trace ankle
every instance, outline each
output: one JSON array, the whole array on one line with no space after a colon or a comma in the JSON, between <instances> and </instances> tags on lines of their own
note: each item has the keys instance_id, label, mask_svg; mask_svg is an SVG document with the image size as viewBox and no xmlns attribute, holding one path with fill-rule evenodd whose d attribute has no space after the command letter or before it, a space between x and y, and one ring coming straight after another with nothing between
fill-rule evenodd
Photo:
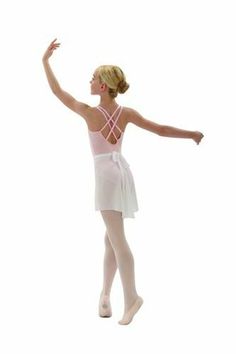
<instances>
[{"instance_id":1,"label":"ankle","mask_svg":"<svg viewBox=\"0 0 236 354\"><path fill-rule=\"evenodd\" d=\"M104 292L102 291L100 295L100 297L106 298L110 298L110 293L106 292Z\"/></svg>"},{"instance_id":2,"label":"ankle","mask_svg":"<svg viewBox=\"0 0 236 354\"><path fill-rule=\"evenodd\" d=\"M126 302L125 303L125 307L124 311L126 312L132 307L135 302L139 297L138 293L137 295L136 293L133 297Z\"/></svg>"}]
</instances>

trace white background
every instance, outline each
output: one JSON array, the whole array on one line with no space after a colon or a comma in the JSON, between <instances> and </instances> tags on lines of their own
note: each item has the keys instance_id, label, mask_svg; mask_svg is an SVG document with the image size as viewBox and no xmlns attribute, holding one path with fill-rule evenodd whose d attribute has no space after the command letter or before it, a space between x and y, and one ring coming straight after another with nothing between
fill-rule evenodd
<instances>
[{"instance_id":1,"label":"white background","mask_svg":"<svg viewBox=\"0 0 236 354\"><path fill-rule=\"evenodd\" d=\"M76 1L68 0L59 2L7 1L1 3L0 15L1 49L0 83L1 87L0 166L1 170L0 309L1 353L47 354L74 353L139 353L182 354L235 353L235 309L235 189L235 95L236 91L235 48L235 13L233 1L129 1ZM118 321L123 316L123 295L120 277L117 271L111 295L113 315L110 319L101 319L97 313L98 303L102 282L105 225L99 212L94 211L94 171L86 124L82 118L62 104L50 90L41 60L48 44L56 38L61 44L50 59L51 66L61 86L78 100L93 106L99 105L99 96L91 96L89 82L94 71L101 63L121 66L131 87L116 99L119 104L134 108L146 118L155 122L189 130L199 130L205 135L199 146L190 139L164 138L131 124L127 126L121 150L130 165L135 181L139 207L134 219L125 219L125 232L135 259L136 284L138 292L144 299L144 305L129 326L119 326Z\"/></svg>"}]
</instances>

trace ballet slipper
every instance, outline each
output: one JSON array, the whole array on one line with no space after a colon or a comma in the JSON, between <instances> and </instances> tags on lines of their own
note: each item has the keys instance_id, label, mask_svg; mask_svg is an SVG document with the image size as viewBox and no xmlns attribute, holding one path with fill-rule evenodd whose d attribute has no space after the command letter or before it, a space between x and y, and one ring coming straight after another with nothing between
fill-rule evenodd
<instances>
[{"instance_id":1,"label":"ballet slipper","mask_svg":"<svg viewBox=\"0 0 236 354\"><path fill-rule=\"evenodd\" d=\"M100 297L99 306L99 316L102 317L110 317L112 316L112 312L110 303L109 296L105 295L101 295Z\"/></svg>"},{"instance_id":2,"label":"ballet slipper","mask_svg":"<svg viewBox=\"0 0 236 354\"><path fill-rule=\"evenodd\" d=\"M122 325L128 325L132 320L134 316L140 308L141 307L143 303L143 300L139 295L136 300L129 310L125 313L122 319L118 323Z\"/></svg>"}]
</instances>

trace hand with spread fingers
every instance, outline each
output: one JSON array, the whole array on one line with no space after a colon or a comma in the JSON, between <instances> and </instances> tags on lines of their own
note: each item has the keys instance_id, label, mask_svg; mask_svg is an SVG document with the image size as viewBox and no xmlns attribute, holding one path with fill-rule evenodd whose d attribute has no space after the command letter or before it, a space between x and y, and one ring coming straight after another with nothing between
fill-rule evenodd
<instances>
[{"instance_id":1,"label":"hand with spread fingers","mask_svg":"<svg viewBox=\"0 0 236 354\"><path fill-rule=\"evenodd\" d=\"M58 39L57 38L55 39L51 42L44 55L43 56L42 60L45 61L46 61L50 58L53 53L53 51L59 47L60 45L60 43L56 43L54 42Z\"/></svg>"}]
</instances>

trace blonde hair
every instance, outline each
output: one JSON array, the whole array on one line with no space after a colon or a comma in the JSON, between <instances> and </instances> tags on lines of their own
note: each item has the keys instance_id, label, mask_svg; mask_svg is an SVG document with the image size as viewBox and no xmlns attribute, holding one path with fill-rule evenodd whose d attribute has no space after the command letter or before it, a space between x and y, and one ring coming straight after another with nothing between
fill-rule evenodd
<instances>
[{"instance_id":1,"label":"blonde hair","mask_svg":"<svg viewBox=\"0 0 236 354\"><path fill-rule=\"evenodd\" d=\"M126 82L126 78L123 72L120 67L113 65L102 65L97 68L98 75L99 77L100 83L106 83L109 89L108 91L111 97L114 98L116 97L118 93L122 93L126 92L130 85Z\"/></svg>"}]
</instances>

